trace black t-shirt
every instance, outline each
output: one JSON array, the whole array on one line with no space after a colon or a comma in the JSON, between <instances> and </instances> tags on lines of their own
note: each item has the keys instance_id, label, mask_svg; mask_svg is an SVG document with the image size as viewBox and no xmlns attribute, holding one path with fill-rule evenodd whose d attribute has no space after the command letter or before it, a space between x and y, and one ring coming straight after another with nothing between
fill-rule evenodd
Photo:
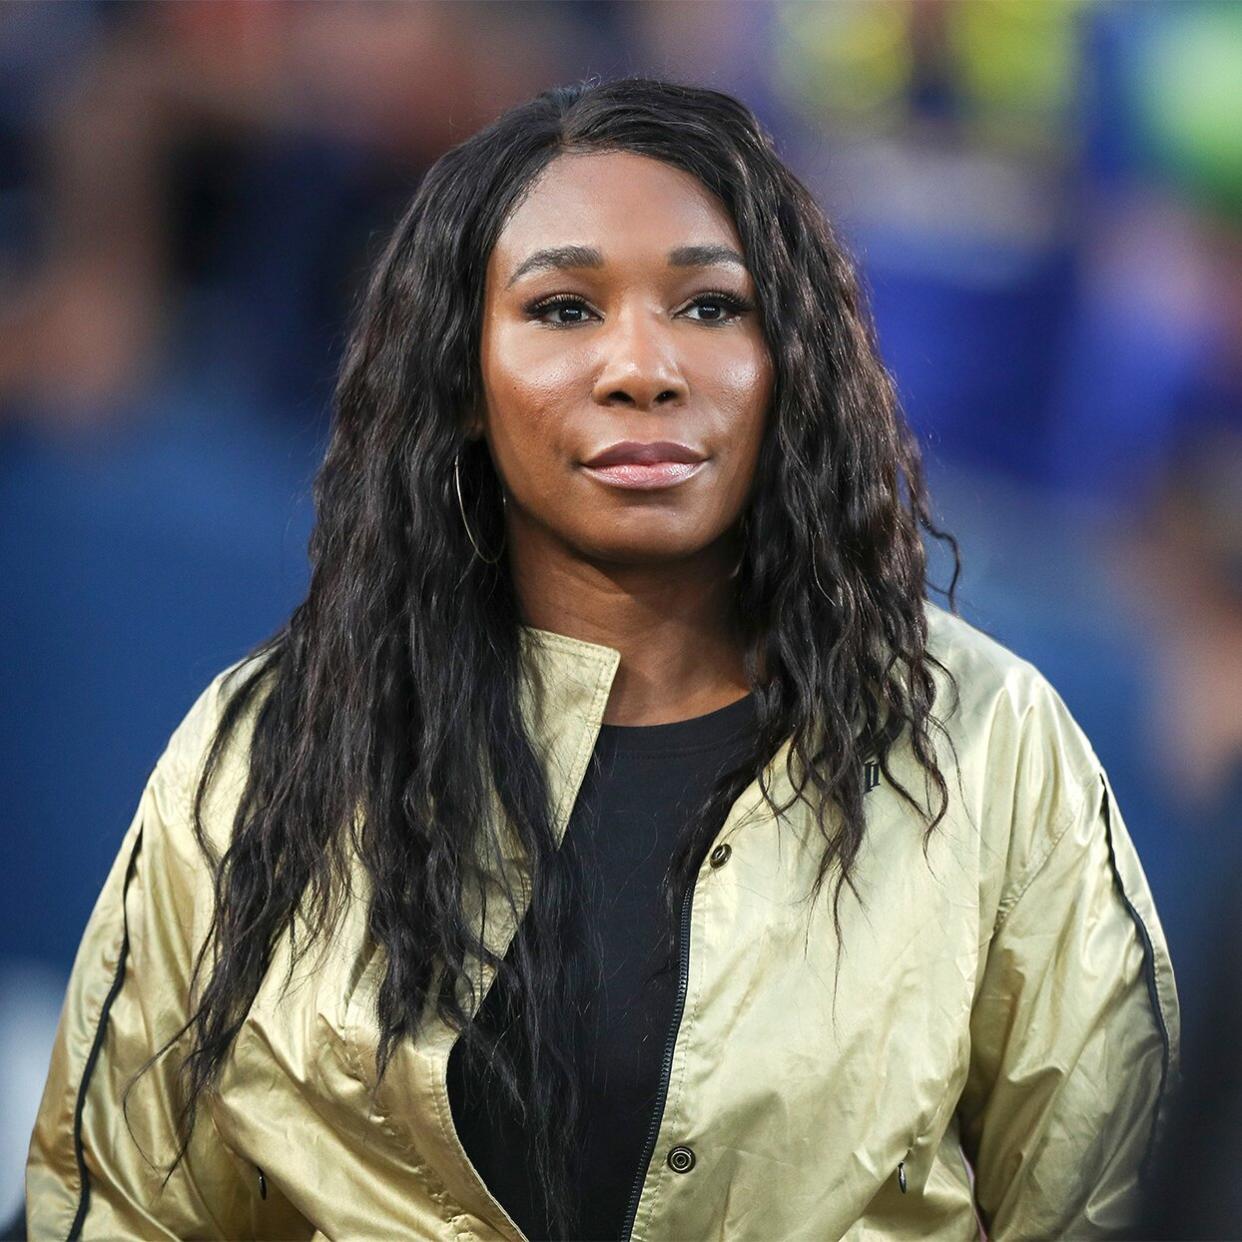
<instances>
[{"instance_id":1,"label":"black t-shirt","mask_svg":"<svg viewBox=\"0 0 1242 1242\"><path fill-rule=\"evenodd\" d=\"M561 847L570 851L579 875L569 926L574 929L563 949L578 968L570 976L583 981L571 1007L582 1016L573 1025L575 1062L582 1092L582 1137L573 1150L574 1178L582 1204L571 1238L580 1242L619 1238L651 1125L679 982L676 959L669 960L661 882L690 815L709 794L721 772L738 761L753 743L756 716L752 694L713 712L690 719L648 726L603 725ZM466 1152L489 1189L530 1239L554 1238L534 1180L533 1153L526 1130L484 1075L471 1072L458 1042L449 1063L448 1084L454 1122ZM485 997L477 1019L493 1033L505 1022L508 1003L496 986Z\"/></svg>"}]
</instances>

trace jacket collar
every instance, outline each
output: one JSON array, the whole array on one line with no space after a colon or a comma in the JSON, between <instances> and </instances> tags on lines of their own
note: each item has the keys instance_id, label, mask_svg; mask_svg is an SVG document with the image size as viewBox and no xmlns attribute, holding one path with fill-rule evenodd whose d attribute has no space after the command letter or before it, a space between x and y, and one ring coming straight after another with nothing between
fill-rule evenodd
<instances>
[{"instance_id":1,"label":"jacket collar","mask_svg":"<svg viewBox=\"0 0 1242 1242\"><path fill-rule=\"evenodd\" d=\"M520 709L530 738L544 764L557 841L561 840L599 732L608 698L622 655L614 648L527 625L521 626L521 640L526 673L520 690Z\"/></svg>"},{"instance_id":2,"label":"jacket collar","mask_svg":"<svg viewBox=\"0 0 1242 1242\"><path fill-rule=\"evenodd\" d=\"M544 763L556 840L561 842L596 742L609 696L622 656L616 648L525 625L520 632L526 673L520 692L520 707L528 735ZM774 794L785 795L791 792L790 744L787 738L767 764L767 779ZM761 797L757 781L743 799L748 805ZM507 858L520 855L511 836L504 847Z\"/></svg>"}]
</instances>

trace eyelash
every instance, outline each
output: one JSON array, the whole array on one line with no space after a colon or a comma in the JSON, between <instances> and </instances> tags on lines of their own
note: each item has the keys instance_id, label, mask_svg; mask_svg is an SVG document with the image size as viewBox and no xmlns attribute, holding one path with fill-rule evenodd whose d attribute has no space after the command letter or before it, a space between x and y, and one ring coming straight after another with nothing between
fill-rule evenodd
<instances>
[{"instance_id":1,"label":"eyelash","mask_svg":"<svg viewBox=\"0 0 1242 1242\"><path fill-rule=\"evenodd\" d=\"M697 306L703 303L719 305L727 311L730 318L718 320L703 320L697 321L713 326L719 326L729 322L754 309L753 304L747 300L721 291L710 291L696 296L689 305ZM585 300L577 295L559 294L527 304L524 312L533 319L537 319L552 310L562 306L589 308ZM575 323L564 323L546 322L545 326L556 328L567 328L579 326Z\"/></svg>"}]
</instances>

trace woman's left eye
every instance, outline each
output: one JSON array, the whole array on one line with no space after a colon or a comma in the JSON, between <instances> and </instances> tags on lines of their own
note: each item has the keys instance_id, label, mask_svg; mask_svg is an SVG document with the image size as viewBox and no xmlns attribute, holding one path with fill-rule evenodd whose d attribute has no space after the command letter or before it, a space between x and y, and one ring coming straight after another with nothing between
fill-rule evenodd
<instances>
[{"instance_id":1,"label":"woman's left eye","mask_svg":"<svg viewBox=\"0 0 1242 1242\"><path fill-rule=\"evenodd\" d=\"M729 322L752 308L749 303L731 295L720 293L698 295L687 310L699 310L703 312L697 321L708 323L720 323Z\"/></svg>"}]
</instances>

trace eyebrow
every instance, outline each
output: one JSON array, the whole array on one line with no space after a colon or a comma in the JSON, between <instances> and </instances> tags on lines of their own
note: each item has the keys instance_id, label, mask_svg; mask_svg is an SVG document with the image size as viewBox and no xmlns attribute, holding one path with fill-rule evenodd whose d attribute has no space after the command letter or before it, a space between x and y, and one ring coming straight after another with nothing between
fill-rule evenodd
<instances>
[{"instance_id":1,"label":"eyebrow","mask_svg":"<svg viewBox=\"0 0 1242 1242\"><path fill-rule=\"evenodd\" d=\"M533 272L553 269L600 268L605 264L601 252L594 247L571 245L559 247L546 248L535 251L520 264L509 279L506 287L512 286L523 276ZM744 257L731 247L719 243L678 247L668 253L669 266L680 267L704 267L716 264L732 264L746 269Z\"/></svg>"}]
</instances>

